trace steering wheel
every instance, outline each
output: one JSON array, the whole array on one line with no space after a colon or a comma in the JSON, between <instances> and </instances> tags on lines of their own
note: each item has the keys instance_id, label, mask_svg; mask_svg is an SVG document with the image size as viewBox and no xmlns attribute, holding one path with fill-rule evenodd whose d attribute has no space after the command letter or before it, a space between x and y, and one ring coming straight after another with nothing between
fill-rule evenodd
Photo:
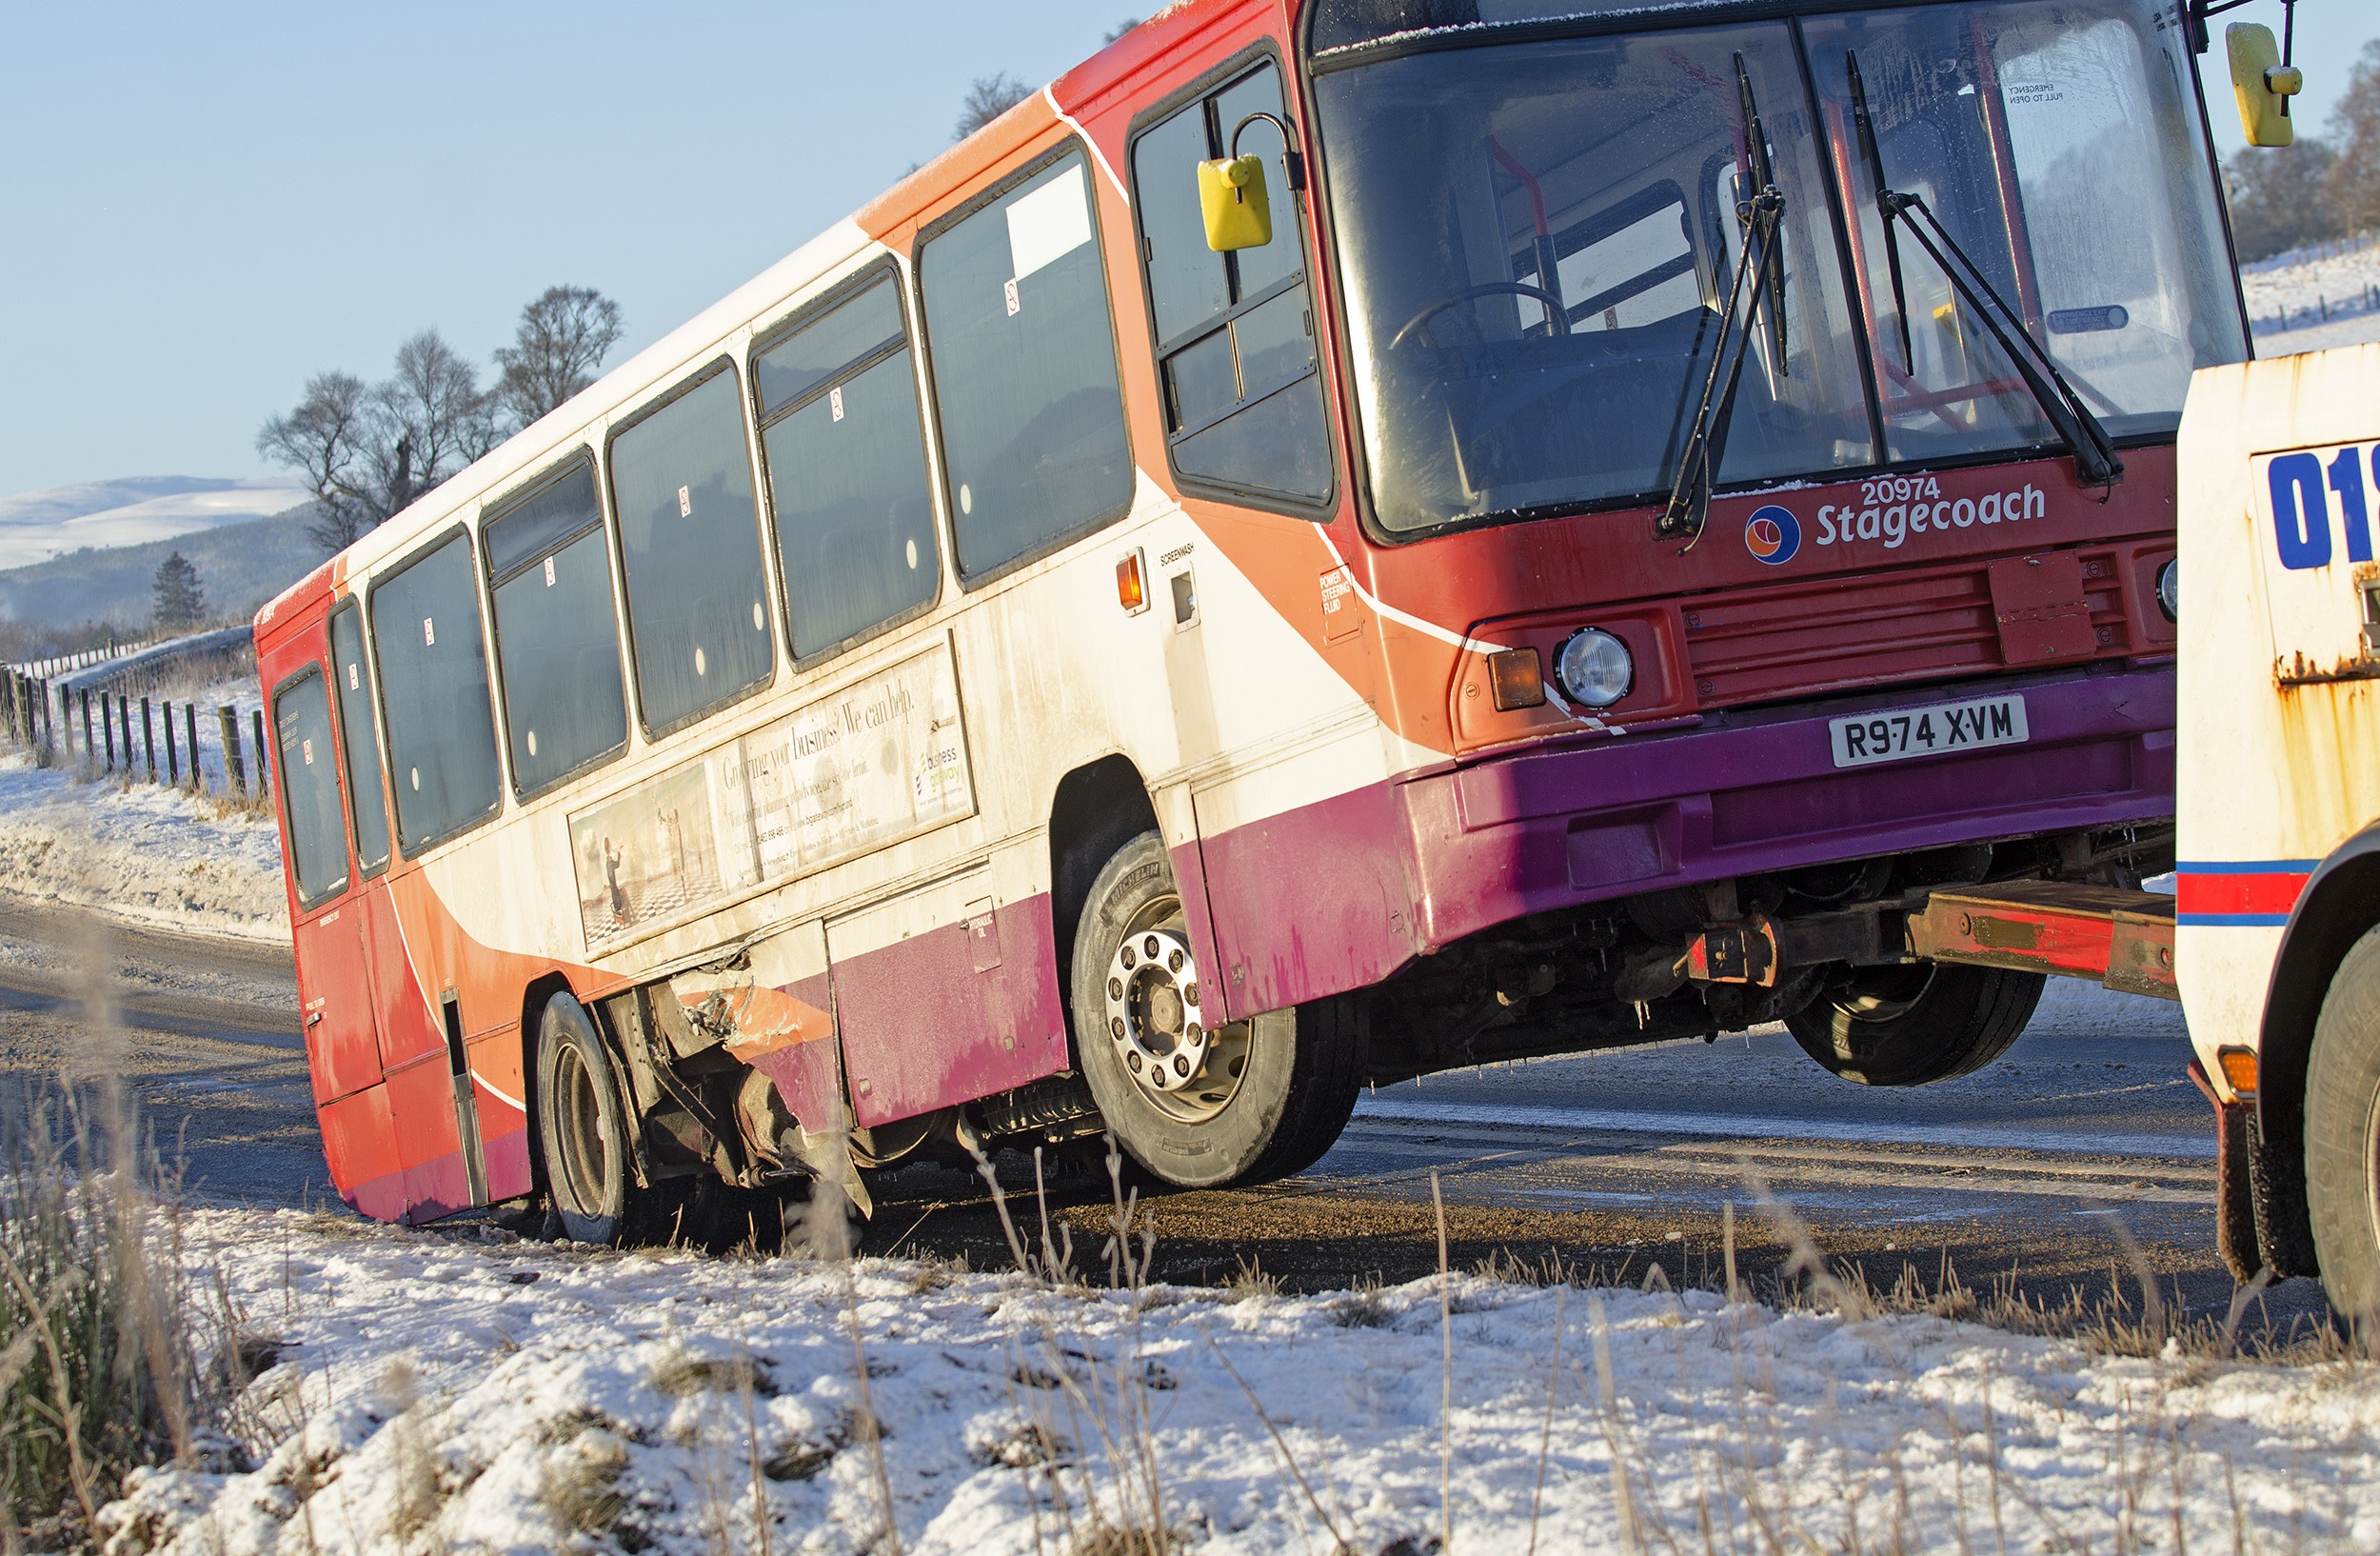
<instances>
[{"instance_id":1,"label":"steering wheel","mask_svg":"<svg viewBox=\"0 0 2380 1556\"><path fill-rule=\"evenodd\" d=\"M1426 306L1414 315L1390 338L1389 349L1398 349L1422 330L1428 320L1447 309L1487 295L1507 293L1537 299L1547 310L1549 321L1562 314L1563 305L1554 294L1540 288L1517 282L1492 281L1464 289L1442 297Z\"/></svg>"}]
</instances>

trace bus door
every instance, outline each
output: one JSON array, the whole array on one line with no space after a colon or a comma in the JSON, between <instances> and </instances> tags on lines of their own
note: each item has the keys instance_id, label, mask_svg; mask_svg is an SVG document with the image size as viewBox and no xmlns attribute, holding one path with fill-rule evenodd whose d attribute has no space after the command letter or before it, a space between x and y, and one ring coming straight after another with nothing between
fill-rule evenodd
<instances>
[{"instance_id":1,"label":"bus door","mask_svg":"<svg viewBox=\"0 0 2380 1556\"><path fill-rule=\"evenodd\" d=\"M405 1188L406 1219L418 1223L486 1202L486 1167L479 1147L478 1103L461 1049L459 1022L450 1035L447 1002L434 1003L423 979L436 970L420 966L401 926L387 875L391 853L391 830L375 722L373 669L365 652L360 611L352 598L331 613L329 624L335 688L352 819L356 866L363 882L354 895L375 1016L377 1046ZM508 1192L526 1192L526 1181Z\"/></svg>"},{"instance_id":2,"label":"bus door","mask_svg":"<svg viewBox=\"0 0 2380 1556\"><path fill-rule=\"evenodd\" d=\"M394 1220L406 1204L383 1072L360 901L349 848L327 680L320 660L310 655L274 688L272 704L284 819L296 897L293 941L306 1043L327 1167L343 1199L365 1215Z\"/></svg>"}]
</instances>

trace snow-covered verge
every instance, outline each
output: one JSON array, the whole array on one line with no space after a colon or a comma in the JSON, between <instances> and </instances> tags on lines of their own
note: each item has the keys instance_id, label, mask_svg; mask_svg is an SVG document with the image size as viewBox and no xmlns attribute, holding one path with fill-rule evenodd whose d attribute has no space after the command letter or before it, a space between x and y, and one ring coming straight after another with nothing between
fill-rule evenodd
<instances>
[{"instance_id":1,"label":"snow-covered verge","mask_svg":"<svg viewBox=\"0 0 2380 1556\"><path fill-rule=\"evenodd\" d=\"M2334 253L2320 248L2304 256L2279 256L2285 263L2265 262L2242 269L2241 285L2259 355L2269 357L2380 340L2380 241Z\"/></svg>"},{"instance_id":2,"label":"snow-covered verge","mask_svg":"<svg viewBox=\"0 0 2380 1556\"><path fill-rule=\"evenodd\" d=\"M24 752L0 753L0 890L93 907L121 916L221 933L287 940L289 928L277 827L269 812L159 786L107 777L86 778L66 768L38 768Z\"/></svg>"},{"instance_id":3,"label":"snow-covered verge","mask_svg":"<svg viewBox=\"0 0 2380 1556\"><path fill-rule=\"evenodd\" d=\"M232 1411L248 1470L139 1470L102 1518L112 1552L627 1550L858 1552L1426 1552L1442 1530L1449 1486L1455 1551L2068 1551L2380 1549L2380 1369L2350 1360L2307 1366L2125 1358L1928 1316L1859 1319L1725 1304L1716 1293L1557 1290L1456 1275L1443 1331L1438 1282L1308 1298L1152 1287L1141 1297L873 1258L845 1264L563 1248L283 1212L207 1210L187 1227L201 1287L221 1276L245 1332L278 1348ZM1167 1545L1114 1537L1163 1527Z\"/></svg>"}]
</instances>

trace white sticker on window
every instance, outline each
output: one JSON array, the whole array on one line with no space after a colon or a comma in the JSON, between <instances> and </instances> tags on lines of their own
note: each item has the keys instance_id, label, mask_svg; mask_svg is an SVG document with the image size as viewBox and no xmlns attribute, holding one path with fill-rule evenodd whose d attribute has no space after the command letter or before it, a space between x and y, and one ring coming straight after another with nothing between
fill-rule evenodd
<instances>
[{"instance_id":1,"label":"white sticker on window","mask_svg":"<svg viewBox=\"0 0 2380 1556\"><path fill-rule=\"evenodd\" d=\"M550 588L555 584L555 559L550 555L544 559L543 570L545 585Z\"/></svg>"},{"instance_id":2,"label":"white sticker on window","mask_svg":"<svg viewBox=\"0 0 2380 1556\"><path fill-rule=\"evenodd\" d=\"M831 419L837 423L844 418L844 409L842 388L838 386L830 389Z\"/></svg>"},{"instance_id":3,"label":"white sticker on window","mask_svg":"<svg viewBox=\"0 0 2380 1556\"><path fill-rule=\"evenodd\" d=\"M305 765L312 765L314 760L312 745L310 739L302 740L302 752Z\"/></svg>"},{"instance_id":4,"label":"white sticker on window","mask_svg":"<svg viewBox=\"0 0 2380 1556\"><path fill-rule=\"evenodd\" d=\"M682 517L690 516L691 509L689 487L682 486L679 489L678 494Z\"/></svg>"},{"instance_id":5,"label":"white sticker on window","mask_svg":"<svg viewBox=\"0 0 2380 1556\"><path fill-rule=\"evenodd\" d=\"M1011 250L1013 274L1019 281L1090 241L1092 234L1082 168L1079 163L1050 182L1011 203L1005 210ZM1011 285L1010 312L1018 308Z\"/></svg>"},{"instance_id":6,"label":"white sticker on window","mask_svg":"<svg viewBox=\"0 0 2380 1556\"><path fill-rule=\"evenodd\" d=\"M1021 311L1021 302L1017 281L1012 278L1004 282L1004 296L1007 314L1013 316Z\"/></svg>"},{"instance_id":7,"label":"white sticker on window","mask_svg":"<svg viewBox=\"0 0 2380 1556\"><path fill-rule=\"evenodd\" d=\"M360 682L357 664L351 663L347 666L348 683L350 689L360 689Z\"/></svg>"},{"instance_id":8,"label":"white sticker on window","mask_svg":"<svg viewBox=\"0 0 2380 1556\"><path fill-rule=\"evenodd\" d=\"M426 617L424 621L425 640L426 646L434 646L435 641L433 618Z\"/></svg>"}]
</instances>

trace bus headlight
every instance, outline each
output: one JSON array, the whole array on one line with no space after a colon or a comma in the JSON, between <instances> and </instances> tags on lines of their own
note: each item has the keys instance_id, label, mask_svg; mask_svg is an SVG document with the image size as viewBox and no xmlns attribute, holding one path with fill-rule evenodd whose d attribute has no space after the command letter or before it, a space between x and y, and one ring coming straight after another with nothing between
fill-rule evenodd
<instances>
[{"instance_id":1,"label":"bus headlight","mask_svg":"<svg viewBox=\"0 0 2380 1556\"><path fill-rule=\"evenodd\" d=\"M1618 637L1592 627L1577 632L1562 645L1556 659L1556 674L1563 691L1575 701L1596 708L1608 707L1627 694L1633 683L1633 663L1627 648Z\"/></svg>"},{"instance_id":2,"label":"bus headlight","mask_svg":"<svg viewBox=\"0 0 2380 1556\"><path fill-rule=\"evenodd\" d=\"M2156 600L2161 611L2170 623L2178 623L2178 587L2177 578L2178 557L2164 563L2156 577L2155 584Z\"/></svg>"}]
</instances>

